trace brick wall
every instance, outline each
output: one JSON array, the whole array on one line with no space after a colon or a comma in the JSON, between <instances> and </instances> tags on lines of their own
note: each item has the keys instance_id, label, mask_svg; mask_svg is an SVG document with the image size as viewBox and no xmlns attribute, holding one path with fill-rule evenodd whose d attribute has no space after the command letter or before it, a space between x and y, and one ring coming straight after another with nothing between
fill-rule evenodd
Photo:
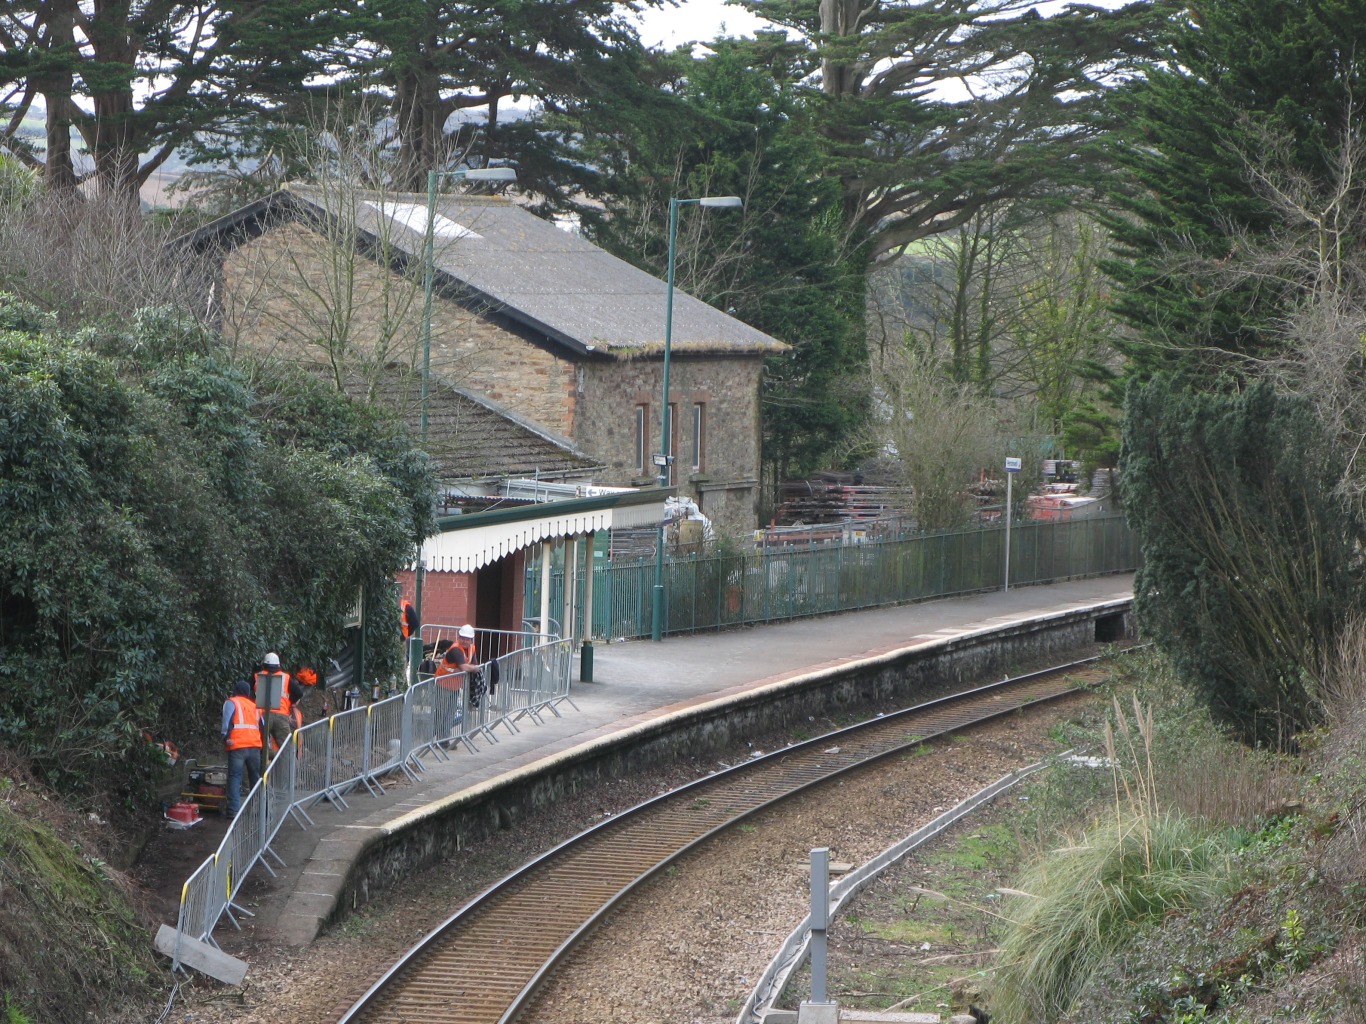
<instances>
[{"instance_id":1,"label":"brick wall","mask_svg":"<svg viewBox=\"0 0 1366 1024\"><path fill-rule=\"evenodd\" d=\"M422 608L422 619L424 624L460 625L474 620L474 609L476 605L476 586L475 575L471 573L443 572L427 572L424 577ZM404 571L397 575L401 595L411 601L415 599L414 572Z\"/></svg>"}]
</instances>

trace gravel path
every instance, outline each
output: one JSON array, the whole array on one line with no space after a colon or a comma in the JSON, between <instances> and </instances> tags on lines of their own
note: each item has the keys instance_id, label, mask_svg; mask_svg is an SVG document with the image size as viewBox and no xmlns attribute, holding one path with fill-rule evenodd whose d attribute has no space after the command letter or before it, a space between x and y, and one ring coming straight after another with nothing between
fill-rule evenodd
<instances>
[{"instance_id":1,"label":"gravel path","mask_svg":"<svg viewBox=\"0 0 1366 1024\"><path fill-rule=\"evenodd\" d=\"M1056 720L1074 715L1076 698L1027 717L1008 719L826 786L811 798L786 803L706 844L634 895L576 952L571 965L551 980L527 1020L551 1024L613 1024L626 1021L729 1022L782 939L806 912L809 848L829 845L833 861L863 862L943 810L1001 776L1056 749L1047 732ZM230 989L196 975L183 984L163 1021L202 1024L317 1024L333 1019L403 952L475 894L532 857L601 819L716 768L715 762L690 762L598 788L472 847L445 864L411 878L306 949L257 944L246 956L252 966L242 990ZM162 1007L133 1007L117 1024L156 1020ZM781 737L764 737L755 746L771 750L787 741Z\"/></svg>"}]
</instances>

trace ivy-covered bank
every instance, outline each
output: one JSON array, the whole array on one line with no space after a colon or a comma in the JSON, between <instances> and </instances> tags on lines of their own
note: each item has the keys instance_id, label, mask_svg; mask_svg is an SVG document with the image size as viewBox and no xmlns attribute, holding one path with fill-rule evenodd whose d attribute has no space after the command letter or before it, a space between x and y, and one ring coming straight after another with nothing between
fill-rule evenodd
<instances>
[{"instance_id":1,"label":"ivy-covered bank","mask_svg":"<svg viewBox=\"0 0 1366 1024\"><path fill-rule=\"evenodd\" d=\"M366 673L387 675L400 657L392 578L429 528L434 486L422 454L393 419L293 369L233 363L217 337L189 319L167 310L144 310L124 327L62 331L50 315L0 295L0 744L22 753L45 781L103 807L106 795L133 807L154 777L156 752L143 735L178 737L212 734L228 687L271 648L292 664L321 664L340 644L342 619L363 585L369 598Z\"/></svg>"}]
</instances>

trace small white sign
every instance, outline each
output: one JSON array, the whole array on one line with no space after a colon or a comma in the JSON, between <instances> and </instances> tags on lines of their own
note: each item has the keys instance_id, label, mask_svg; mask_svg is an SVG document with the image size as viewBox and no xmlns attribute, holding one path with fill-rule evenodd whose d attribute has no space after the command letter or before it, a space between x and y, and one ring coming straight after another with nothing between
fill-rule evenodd
<instances>
[{"instance_id":1,"label":"small white sign","mask_svg":"<svg viewBox=\"0 0 1366 1024\"><path fill-rule=\"evenodd\" d=\"M1022 467L1022 462L1021 458L1006 457L1005 462L1005 468L1006 472L1013 473L1020 472Z\"/></svg>"}]
</instances>

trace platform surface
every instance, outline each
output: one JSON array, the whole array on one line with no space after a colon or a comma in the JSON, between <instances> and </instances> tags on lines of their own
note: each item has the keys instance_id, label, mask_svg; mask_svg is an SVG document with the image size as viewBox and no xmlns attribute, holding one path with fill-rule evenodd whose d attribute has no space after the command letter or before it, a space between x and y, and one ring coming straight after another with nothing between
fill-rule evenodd
<instances>
[{"instance_id":1,"label":"platform surface","mask_svg":"<svg viewBox=\"0 0 1366 1024\"><path fill-rule=\"evenodd\" d=\"M525 723L516 736L499 729L500 743L480 742L478 752L453 751L450 761L426 760L427 770L414 782L373 798L361 789L346 798L351 808L343 813L321 804L310 813L317 826L305 831L286 821L273 846L286 863L267 893L253 894L256 939L298 945L312 942L327 917L351 861L363 848L365 835L385 830L429 805L593 741L707 701L722 700L815 671L857 663L974 632L1132 597L1133 574L1106 576L732 630L641 641L594 644L593 683L574 682L570 695L578 710L564 707L562 717L546 716L543 725Z\"/></svg>"}]
</instances>

